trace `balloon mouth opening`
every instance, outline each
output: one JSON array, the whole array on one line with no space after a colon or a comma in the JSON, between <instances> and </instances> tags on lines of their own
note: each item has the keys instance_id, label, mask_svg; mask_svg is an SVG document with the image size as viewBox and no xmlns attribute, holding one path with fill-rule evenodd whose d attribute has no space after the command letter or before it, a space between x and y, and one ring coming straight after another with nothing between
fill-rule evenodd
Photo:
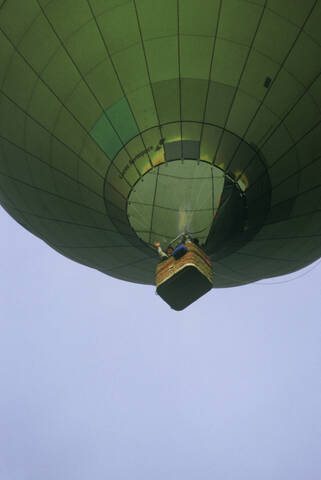
<instances>
[{"instance_id":1,"label":"balloon mouth opening","mask_svg":"<svg viewBox=\"0 0 321 480\"><path fill-rule=\"evenodd\" d=\"M129 244L148 255L155 250L154 242L160 242L165 249L174 239L186 233L197 239L206 250L208 255L215 254L216 258L222 258L240 249L260 230L271 207L271 186L265 161L258 149L228 131L224 131L224 141L220 147L201 140L184 140L160 137L160 129L153 127L128 142L115 156L106 173L104 187L104 197L107 215L115 228ZM147 144L146 137L155 140ZM230 156L233 148L232 160L226 161ZM216 127L210 125L214 133Z\"/></svg>"},{"instance_id":2,"label":"balloon mouth opening","mask_svg":"<svg viewBox=\"0 0 321 480\"><path fill-rule=\"evenodd\" d=\"M180 159L158 165L147 172L135 185L128 198L127 209L127 214L131 227L142 241L150 246L156 241L161 242L164 246L175 243L179 237L186 233L197 237L201 243L205 243L212 223L219 206L219 201L223 191L225 175L220 169L206 162L193 159Z\"/></svg>"}]
</instances>

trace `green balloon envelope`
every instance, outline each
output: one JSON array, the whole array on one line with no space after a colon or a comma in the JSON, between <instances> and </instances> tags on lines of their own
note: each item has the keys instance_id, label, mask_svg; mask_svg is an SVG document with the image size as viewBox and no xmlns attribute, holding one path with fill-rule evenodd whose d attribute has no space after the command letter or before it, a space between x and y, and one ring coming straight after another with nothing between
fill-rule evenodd
<instances>
[{"instance_id":1,"label":"green balloon envelope","mask_svg":"<svg viewBox=\"0 0 321 480\"><path fill-rule=\"evenodd\" d=\"M65 256L117 278L137 283L154 284L158 256L153 244L159 240L164 247L181 233L187 232L198 239L211 260L214 271L214 287L231 287L293 272L321 257L321 69L320 2L217 0L135 0L8 0L0 2L0 200L3 207L23 226Z\"/></svg>"}]
</instances>

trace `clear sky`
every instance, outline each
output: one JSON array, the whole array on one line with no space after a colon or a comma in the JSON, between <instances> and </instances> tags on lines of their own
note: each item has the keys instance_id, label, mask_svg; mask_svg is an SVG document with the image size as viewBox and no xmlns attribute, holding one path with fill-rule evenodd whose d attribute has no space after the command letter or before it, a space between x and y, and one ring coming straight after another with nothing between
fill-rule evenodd
<instances>
[{"instance_id":1,"label":"clear sky","mask_svg":"<svg viewBox=\"0 0 321 480\"><path fill-rule=\"evenodd\" d=\"M321 480L321 264L295 281L272 285L252 285L233 289L215 290L183 312L174 312L154 294L154 288L126 283L109 277L64 258L17 224L1 208L0 213L1 237L0 318L0 480L94 480L98 479L181 480Z\"/></svg>"}]
</instances>

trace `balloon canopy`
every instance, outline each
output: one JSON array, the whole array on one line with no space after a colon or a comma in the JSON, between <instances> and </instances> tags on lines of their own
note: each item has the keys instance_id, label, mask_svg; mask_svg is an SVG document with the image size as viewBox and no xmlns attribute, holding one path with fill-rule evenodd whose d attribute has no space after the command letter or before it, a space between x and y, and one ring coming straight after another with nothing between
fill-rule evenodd
<instances>
[{"instance_id":1,"label":"balloon canopy","mask_svg":"<svg viewBox=\"0 0 321 480\"><path fill-rule=\"evenodd\" d=\"M0 0L0 201L4 208L22 225L63 255L115 277L134 282L152 284L158 259L153 243L159 240L164 247L185 230L198 238L214 267L214 287L235 286L296 271L321 257L321 2L317 0L26 0Z\"/></svg>"}]
</instances>

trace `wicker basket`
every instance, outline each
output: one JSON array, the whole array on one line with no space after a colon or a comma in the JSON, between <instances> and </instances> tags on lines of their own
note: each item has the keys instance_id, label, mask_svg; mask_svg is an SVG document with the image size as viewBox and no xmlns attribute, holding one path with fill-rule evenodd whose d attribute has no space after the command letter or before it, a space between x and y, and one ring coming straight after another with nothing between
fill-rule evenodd
<instances>
[{"instance_id":1,"label":"wicker basket","mask_svg":"<svg viewBox=\"0 0 321 480\"><path fill-rule=\"evenodd\" d=\"M204 252L194 244L190 242L186 243L187 253L176 261L173 255L159 263L156 269L156 290L163 300L176 310L182 310L206 293L213 287L213 276L211 264Z\"/></svg>"}]
</instances>

